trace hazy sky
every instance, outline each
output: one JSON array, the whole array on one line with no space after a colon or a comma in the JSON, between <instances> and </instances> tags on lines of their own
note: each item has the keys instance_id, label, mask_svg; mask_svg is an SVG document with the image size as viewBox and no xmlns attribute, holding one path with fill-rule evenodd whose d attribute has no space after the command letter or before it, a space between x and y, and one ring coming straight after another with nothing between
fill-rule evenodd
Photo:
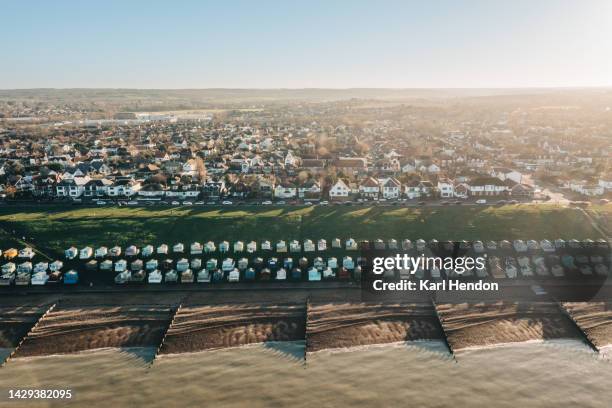
<instances>
[{"instance_id":1,"label":"hazy sky","mask_svg":"<svg viewBox=\"0 0 612 408\"><path fill-rule=\"evenodd\" d=\"M185 88L230 87L234 88L375 87L482 87L583 86L612 86L612 0L521 0L319 1L315 0L189 1L66 1L0 0L0 88L71 87Z\"/></svg>"}]
</instances>

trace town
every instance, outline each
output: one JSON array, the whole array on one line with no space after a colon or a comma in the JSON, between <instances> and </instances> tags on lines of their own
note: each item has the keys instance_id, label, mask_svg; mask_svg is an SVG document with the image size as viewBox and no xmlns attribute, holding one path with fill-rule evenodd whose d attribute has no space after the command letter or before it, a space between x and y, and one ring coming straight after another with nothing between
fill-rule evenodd
<instances>
[{"instance_id":1,"label":"town","mask_svg":"<svg viewBox=\"0 0 612 408\"><path fill-rule=\"evenodd\" d=\"M117 107L92 108L87 104L59 105L49 102L30 103L11 100L5 95L0 103L0 190L5 201L87 203L133 205L161 203L174 205L237 204L358 203L459 204L465 201L481 204L533 201L593 200L604 203L612 197L610 128L600 118L610 121L609 106L594 111L538 106L539 98L523 98L522 107L510 109L513 101L507 97L464 100L473 107L465 110L458 101L453 104L430 100L413 104L364 99L295 102L249 105L235 103L216 111L156 113L120 112Z\"/></svg>"}]
</instances>

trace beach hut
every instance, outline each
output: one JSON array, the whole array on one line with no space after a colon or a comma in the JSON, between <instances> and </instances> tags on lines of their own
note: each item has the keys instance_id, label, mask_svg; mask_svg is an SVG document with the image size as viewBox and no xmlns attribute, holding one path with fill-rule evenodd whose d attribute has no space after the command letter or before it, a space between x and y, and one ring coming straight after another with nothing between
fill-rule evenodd
<instances>
[{"instance_id":1,"label":"beach hut","mask_svg":"<svg viewBox=\"0 0 612 408\"><path fill-rule=\"evenodd\" d=\"M86 260L90 258L93 254L93 250L91 247L87 246L83 248L82 248L79 253L79 258L82 260Z\"/></svg>"},{"instance_id":2,"label":"beach hut","mask_svg":"<svg viewBox=\"0 0 612 408\"><path fill-rule=\"evenodd\" d=\"M210 283L211 281L211 277L210 273L207 269L203 269L199 271L196 278L198 283Z\"/></svg>"},{"instance_id":3,"label":"beach hut","mask_svg":"<svg viewBox=\"0 0 612 408\"><path fill-rule=\"evenodd\" d=\"M3 265L2 264L1 271L3 273L13 273L16 271L16 267L15 263L11 262L8 263Z\"/></svg>"},{"instance_id":4,"label":"beach hut","mask_svg":"<svg viewBox=\"0 0 612 408\"><path fill-rule=\"evenodd\" d=\"M15 281L15 285L20 286L26 286L30 284L31 276L31 271L20 271L18 270L16 274Z\"/></svg>"},{"instance_id":5,"label":"beach hut","mask_svg":"<svg viewBox=\"0 0 612 408\"><path fill-rule=\"evenodd\" d=\"M486 245L486 249L489 250L496 250L498 246L496 241L487 241Z\"/></svg>"},{"instance_id":6,"label":"beach hut","mask_svg":"<svg viewBox=\"0 0 612 408\"><path fill-rule=\"evenodd\" d=\"M59 260L55 260L49 264L49 269L51 272L60 271L63 267L63 262Z\"/></svg>"},{"instance_id":7,"label":"beach hut","mask_svg":"<svg viewBox=\"0 0 612 408\"><path fill-rule=\"evenodd\" d=\"M193 283L194 277L193 271L189 268L188 268L181 272L180 278L180 282L183 283Z\"/></svg>"},{"instance_id":8,"label":"beach hut","mask_svg":"<svg viewBox=\"0 0 612 408\"><path fill-rule=\"evenodd\" d=\"M505 278L505 273L501 265L501 259L495 256L490 256L492 257L488 257L487 262L488 262L489 270L492 276L497 279Z\"/></svg>"},{"instance_id":9,"label":"beach hut","mask_svg":"<svg viewBox=\"0 0 612 408\"><path fill-rule=\"evenodd\" d=\"M78 251L76 247L71 247L65 250L65 255L66 259L71 260L76 258L78 254Z\"/></svg>"},{"instance_id":10,"label":"beach hut","mask_svg":"<svg viewBox=\"0 0 612 408\"><path fill-rule=\"evenodd\" d=\"M127 270L127 261L123 259L116 261L114 267L115 272L122 272Z\"/></svg>"},{"instance_id":11,"label":"beach hut","mask_svg":"<svg viewBox=\"0 0 612 408\"><path fill-rule=\"evenodd\" d=\"M108 248L104 246L101 246L95 250L95 252L94 256L97 258L103 258L107 256L108 254Z\"/></svg>"},{"instance_id":12,"label":"beach hut","mask_svg":"<svg viewBox=\"0 0 612 408\"><path fill-rule=\"evenodd\" d=\"M298 240L292 240L289 245L290 245L290 252L296 253L297 252L301 252L301 246Z\"/></svg>"},{"instance_id":13,"label":"beach hut","mask_svg":"<svg viewBox=\"0 0 612 408\"><path fill-rule=\"evenodd\" d=\"M320 271L313 267L309 269L308 270L308 281L320 281L322 277Z\"/></svg>"},{"instance_id":14,"label":"beach hut","mask_svg":"<svg viewBox=\"0 0 612 408\"><path fill-rule=\"evenodd\" d=\"M236 241L233 246L233 250L235 253L239 253L244 251L244 246L245 248L244 242L240 241Z\"/></svg>"},{"instance_id":15,"label":"beach hut","mask_svg":"<svg viewBox=\"0 0 612 408\"><path fill-rule=\"evenodd\" d=\"M390 250L397 250L398 248L398 244L397 240L393 239L389 239L387 245Z\"/></svg>"},{"instance_id":16,"label":"beach hut","mask_svg":"<svg viewBox=\"0 0 612 408\"><path fill-rule=\"evenodd\" d=\"M346 250L356 250L358 249L358 245L356 241L352 238L350 238L346 240L345 245Z\"/></svg>"},{"instance_id":17,"label":"beach hut","mask_svg":"<svg viewBox=\"0 0 612 408\"><path fill-rule=\"evenodd\" d=\"M317 268L319 270L323 270L324 266L325 268L325 263L323 259L320 257L316 257L313 261L313 267Z\"/></svg>"},{"instance_id":18,"label":"beach hut","mask_svg":"<svg viewBox=\"0 0 612 408\"><path fill-rule=\"evenodd\" d=\"M151 259L146 262L145 269L148 271L152 271L157 269L159 265L157 259Z\"/></svg>"},{"instance_id":19,"label":"beach hut","mask_svg":"<svg viewBox=\"0 0 612 408\"><path fill-rule=\"evenodd\" d=\"M516 278L518 275L518 270L517 266L516 261L513 257L507 257L504 259L505 265L505 273L508 278Z\"/></svg>"},{"instance_id":20,"label":"beach hut","mask_svg":"<svg viewBox=\"0 0 612 408\"><path fill-rule=\"evenodd\" d=\"M533 275L533 271L531 267L530 260L528 256L518 256L517 261L518 265L521 276L526 277L532 277Z\"/></svg>"},{"instance_id":21,"label":"beach hut","mask_svg":"<svg viewBox=\"0 0 612 408\"><path fill-rule=\"evenodd\" d=\"M222 264L221 268L223 272L228 272L235 268L235 263L233 259L231 258L225 258L222 263Z\"/></svg>"},{"instance_id":22,"label":"beach hut","mask_svg":"<svg viewBox=\"0 0 612 408\"><path fill-rule=\"evenodd\" d=\"M30 261L26 261L17 265L17 272L24 272L31 273L33 269L32 263Z\"/></svg>"},{"instance_id":23,"label":"beach hut","mask_svg":"<svg viewBox=\"0 0 612 408\"><path fill-rule=\"evenodd\" d=\"M555 247L556 249L560 249L565 248L566 244L566 242L562 239L556 239L554 242Z\"/></svg>"},{"instance_id":24,"label":"beach hut","mask_svg":"<svg viewBox=\"0 0 612 408\"><path fill-rule=\"evenodd\" d=\"M253 261L253 265L256 271L259 272L264 266L264 260L260 257L256 257Z\"/></svg>"},{"instance_id":25,"label":"beach hut","mask_svg":"<svg viewBox=\"0 0 612 408\"><path fill-rule=\"evenodd\" d=\"M135 245L131 245L126 248L125 255L127 257L134 257L138 255L139 254L139 250Z\"/></svg>"},{"instance_id":26,"label":"beach hut","mask_svg":"<svg viewBox=\"0 0 612 408\"><path fill-rule=\"evenodd\" d=\"M219 252L224 253L225 253L229 252L230 248L230 245L228 241L222 241L219 245Z\"/></svg>"},{"instance_id":27,"label":"beach hut","mask_svg":"<svg viewBox=\"0 0 612 408\"><path fill-rule=\"evenodd\" d=\"M345 269L351 270L355 268L355 264L352 257L348 256L344 256L343 258L342 265Z\"/></svg>"},{"instance_id":28,"label":"beach hut","mask_svg":"<svg viewBox=\"0 0 612 408\"><path fill-rule=\"evenodd\" d=\"M130 274L130 282L138 283L142 283L145 281L146 277L146 273L141 269L137 270L132 270Z\"/></svg>"},{"instance_id":29,"label":"beach hut","mask_svg":"<svg viewBox=\"0 0 612 408\"><path fill-rule=\"evenodd\" d=\"M18 258L23 259L27 259L31 260L34 256L35 254L31 247L25 247L18 251Z\"/></svg>"},{"instance_id":30,"label":"beach hut","mask_svg":"<svg viewBox=\"0 0 612 408\"><path fill-rule=\"evenodd\" d=\"M411 250L413 247L412 241L408 239L404 239L403 241L402 239L402 249L405 250Z\"/></svg>"},{"instance_id":31,"label":"beach hut","mask_svg":"<svg viewBox=\"0 0 612 408\"><path fill-rule=\"evenodd\" d=\"M34 265L33 273L34 272L46 272L48 268L48 263L46 262L39 262Z\"/></svg>"},{"instance_id":32,"label":"beach hut","mask_svg":"<svg viewBox=\"0 0 612 408\"><path fill-rule=\"evenodd\" d=\"M34 286L41 286L46 284L48 280L48 276L46 272L37 272L31 275L31 284Z\"/></svg>"},{"instance_id":33,"label":"beach hut","mask_svg":"<svg viewBox=\"0 0 612 408\"><path fill-rule=\"evenodd\" d=\"M228 282L232 283L239 282L240 278L240 273L238 269L235 268L230 271L229 272L227 278Z\"/></svg>"},{"instance_id":34,"label":"beach hut","mask_svg":"<svg viewBox=\"0 0 612 408\"><path fill-rule=\"evenodd\" d=\"M543 251L548 253L556 251L555 250L553 243L549 240L545 239L540 241L540 247L542 250Z\"/></svg>"},{"instance_id":35,"label":"beach hut","mask_svg":"<svg viewBox=\"0 0 612 408\"><path fill-rule=\"evenodd\" d=\"M139 259L135 259L137 260L132 261L130 265L130 270L135 271L143 269L143 261Z\"/></svg>"},{"instance_id":36,"label":"beach hut","mask_svg":"<svg viewBox=\"0 0 612 408\"><path fill-rule=\"evenodd\" d=\"M501 240L499 244L500 249L504 250L508 250L512 249L512 244L507 240Z\"/></svg>"},{"instance_id":37,"label":"beach hut","mask_svg":"<svg viewBox=\"0 0 612 408\"><path fill-rule=\"evenodd\" d=\"M597 248L606 250L610 249L609 243L604 239L602 237L595 242Z\"/></svg>"},{"instance_id":38,"label":"beach hut","mask_svg":"<svg viewBox=\"0 0 612 408\"><path fill-rule=\"evenodd\" d=\"M76 270L72 269L65 273L63 281L63 283L69 285L73 285L78 283L78 273Z\"/></svg>"},{"instance_id":39,"label":"beach hut","mask_svg":"<svg viewBox=\"0 0 612 408\"><path fill-rule=\"evenodd\" d=\"M276 247L276 251L279 253L285 253L287 252L287 248L286 243L284 240L281 240L277 242ZM263 250L263 246L262 244L262 248Z\"/></svg>"},{"instance_id":40,"label":"beach hut","mask_svg":"<svg viewBox=\"0 0 612 408\"><path fill-rule=\"evenodd\" d=\"M276 276L275 279L278 280L286 280L287 278L287 273L286 269L282 268L281 268L276 272Z\"/></svg>"},{"instance_id":41,"label":"beach hut","mask_svg":"<svg viewBox=\"0 0 612 408\"><path fill-rule=\"evenodd\" d=\"M247 258L243 257L238 260L237 266L240 271L244 271L248 268L249 262Z\"/></svg>"},{"instance_id":42,"label":"beach hut","mask_svg":"<svg viewBox=\"0 0 612 408\"><path fill-rule=\"evenodd\" d=\"M300 268L296 267L295 267L291 269L291 279L297 281L298 281L302 280L302 271Z\"/></svg>"},{"instance_id":43,"label":"beach hut","mask_svg":"<svg viewBox=\"0 0 612 408\"><path fill-rule=\"evenodd\" d=\"M322 278L327 280L332 279L333 279L336 277L336 273L330 268L328 267L322 270Z\"/></svg>"},{"instance_id":44,"label":"beach hut","mask_svg":"<svg viewBox=\"0 0 612 408\"><path fill-rule=\"evenodd\" d=\"M270 280L272 275L270 269L266 268L263 268L260 272L260 280L265 281L266 281Z\"/></svg>"},{"instance_id":45,"label":"beach hut","mask_svg":"<svg viewBox=\"0 0 612 408\"><path fill-rule=\"evenodd\" d=\"M304 252L314 252L315 250L315 245L313 241L309 239L307 239L303 241L303 244Z\"/></svg>"},{"instance_id":46,"label":"beach hut","mask_svg":"<svg viewBox=\"0 0 612 408\"><path fill-rule=\"evenodd\" d=\"M382 250L386 249L386 247L385 242L381 239L376 239L374 242L374 249L378 250Z\"/></svg>"},{"instance_id":47,"label":"beach hut","mask_svg":"<svg viewBox=\"0 0 612 408\"><path fill-rule=\"evenodd\" d=\"M272 257L268 259L268 267L272 272L276 271L276 270L279 266L278 262L278 258L274 257Z\"/></svg>"},{"instance_id":48,"label":"beach hut","mask_svg":"<svg viewBox=\"0 0 612 408\"><path fill-rule=\"evenodd\" d=\"M202 265L202 259L200 258L195 258L190 261L190 268L194 270L198 270L201 269Z\"/></svg>"},{"instance_id":49,"label":"beach hut","mask_svg":"<svg viewBox=\"0 0 612 408\"><path fill-rule=\"evenodd\" d=\"M476 240L478 241L474 241L473 246L474 252L479 253L483 253L485 249L482 241Z\"/></svg>"},{"instance_id":50,"label":"beach hut","mask_svg":"<svg viewBox=\"0 0 612 408\"><path fill-rule=\"evenodd\" d=\"M338 267L338 262L336 257L330 257L327 262L327 266L333 269L337 269Z\"/></svg>"},{"instance_id":51,"label":"beach hut","mask_svg":"<svg viewBox=\"0 0 612 408\"><path fill-rule=\"evenodd\" d=\"M157 269L154 269L149 272L148 279L148 283L153 284L160 284L162 281L163 276L162 275L161 271Z\"/></svg>"},{"instance_id":52,"label":"beach hut","mask_svg":"<svg viewBox=\"0 0 612 408\"><path fill-rule=\"evenodd\" d=\"M442 249L447 252L451 252L453 251L455 247L455 243L452 241L447 240L442 242Z\"/></svg>"},{"instance_id":53,"label":"beach hut","mask_svg":"<svg viewBox=\"0 0 612 408\"><path fill-rule=\"evenodd\" d=\"M327 250L327 243L325 239L319 239L317 242L317 247L318 251L323 251Z\"/></svg>"},{"instance_id":54,"label":"beach hut","mask_svg":"<svg viewBox=\"0 0 612 408\"><path fill-rule=\"evenodd\" d=\"M121 256L122 252L122 251L121 247L117 246L113 246L109 251L109 255L114 258Z\"/></svg>"},{"instance_id":55,"label":"beach hut","mask_svg":"<svg viewBox=\"0 0 612 408\"><path fill-rule=\"evenodd\" d=\"M362 240L359 244L360 248L362 251L366 251L370 250L372 246L368 240Z\"/></svg>"},{"instance_id":56,"label":"beach hut","mask_svg":"<svg viewBox=\"0 0 612 408\"><path fill-rule=\"evenodd\" d=\"M206 262L206 269L210 272L211 272L216 269L217 269L217 265L218 263L216 258L211 258L207 261Z\"/></svg>"},{"instance_id":57,"label":"beach hut","mask_svg":"<svg viewBox=\"0 0 612 408\"><path fill-rule=\"evenodd\" d=\"M350 272L347 268L341 267L338 272L338 276L337 276L339 280L349 280L350 278ZM335 272L334 275L335 277Z\"/></svg>"},{"instance_id":58,"label":"beach hut","mask_svg":"<svg viewBox=\"0 0 612 408\"><path fill-rule=\"evenodd\" d=\"M573 249L577 249L580 248L580 242L578 240L574 239L570 239L568 242L568 246Z\"/></svg>"},{"instance_id":59,"label":"beach hut","mask_svg":"<svg viewBox=\"0 0 612 408\"><path fill-rule=\"evenodd\" d=\"M416 242L416 247L417 251L421 252L425 250L426 244L425 240L421 239L418 239Z\"/></svg>"},{"instance_id":60,"label":"beach hut","mask_svg":"<svg viewBox=\"0 0 612 408\"><path fill-rule=\"evenodd\" d=\"M294 261L293 263L293 258L289 257L287 258L285 258L283 262L283 267L287 270L291 270L293 267Z\"/></svg>"},{"instance_id":61,"label":"beach hut","mask_svg":"<svg viewBox=\"0 0 612 408\"><path fill-rule=\"evenodd\" d=\"M142 252L142 256L144 257L148 257L152 256L154 252L154 248L153 245L147 245L143 247Z\"/></svg>"},{"instance_id":62,"label":"beach hut","mask_svg":"<svg viewBox=\"0 0 612 408\"><path fill-rule=\"evenodd\" d=\"M201 243L197 242L193 242L190 246L190 254L194 255L198 255L203 253L203 246Z\"/></svg>"},{"instance_id":63,"label":"beach hut","mask_svg":"<svg viewBox=\"0 0 612 408\"><path fill-rule=\"evenodd\" d=\"M604 276L604 277L608 276L609 272L609 270L608 266L602 263L597 263L594 268L595 268L595 273L600 276Z\"/></svg>"},{"instance_id":64,"label":"beach hut","mask_svg":"<svg viewBox=\"0 0 612 408\"><path fill-rule=\"evenodd\" d=\"M266 250L271 250L272 248L271 242L267 240L263 240L261 246L261 250L268 251Z\"/></svg>"},{"instance_id":65,"label":"beach hut","mask_svg":"<svg viewBox=\"0 0 612 408\"><path fill-rule=\"evenodd\" d=\"M250 281L251 281L255 280L256 273L254 268L247 268L245 271L244 278L245 276L245 280Z\"/></svg>"},{"instance_id":66,"label":"beach hut","mask_svg":"<svg viewBox=\"0 0 612 408\"><path fill-rule=\"evenodd\" d=\"M301 269L306 269L308 266L308 259L305 257L303 257L298 260L298 264Z\"/></svg>"},{"instance_id":67,"label":"beach hut","mask_svg":"<svg viewBox=\"0 0 612 408\"><path fill-rule=\"evenodd\" d=\"M88 261L85 266L86 270L90 272L94 272L97 271L98 266L98 262L96 260L92 259L93 260Z\"/></svg>"},{"instance_id":68,"label":"beach hut","mask_svg":"<svg viewBox=\"0 0 612 408\"><path fill-rule=\"evenodd\" d=\"M99 267L101 271L111 271L113 268L113 262L110 260L105 260L100 263Z\"/></svg>"},{"instance_id":69,"label":"beach hut","mask_svg":"<svg viewBox=\"0 0 612 408\"><path fill-rule=\"evenodd\" d=\"M172 269L171 269L164 273L164 282L169 283L177 283L178 279L178 274L176 270Z\"/></svg>"},{"instance_id":70,"label":"beach hut","mask_svg":"<svg viewBox=\"0 0 612 408\"><path fill-rule=\"evenodd\" d=\"M62 272L58 271L54 271L56 272L50 272L48 275L47 285L48 284L56 284L62 281L63 280L63 276Z\"/></svg>"},{"instance_id":71,"label":"beach hut","mask_svg":"<svg viewBox=\"0 0 612 408\"><path fill-rule=\"evenodd\" d=\"M529 240L526 242L527 248L530 251L536 251L540 249L540 246L538 242L534 240Z\"/></svg>"},{"instance_id":72,"label":"beach hut","mask_svg":"<svg viewBox=\"0 0 612 408\"><path fill-rule=\"evenodd\" d=\"M161 262L161 268L162 272L166 272L174 268L174 262L172 259L168 258Z\"/></svg>"},{"instance_id":73,"label":"beach hut","mask_svg":"<svg viewBox=\"0 0 612 408\"><path fill-rule=\"evenodd\" d=\"M256 252L257 248L257 244L256 241L251 241L247 244L247 248L246 249L248 253L252 253Z\"/></svg>"},{"instance_id":74,"label":"beach hut","mask_svg":"<svg viewBox=\"0 0 612 408\"><path fill-rule=\"evenodd\" d=\"M10 260L14 259L18 254L18 250L14 248L7 249L9 250L4 251L3 255L5 259ZM73 249L76 251L76 248ZM76 256L76 255L77 254L73 255ZM73 258L68 258L71 259Z\"/></svg>"},{"instance_id":75,"label":"beach hut","mask_svg":"<svg viewBox=\"0 0 612 408\"><path fill-rule=\"evenodd\" d=\"M184 244L182 243L176 243L173 247L172 249L174 253L183 253L184 251Z\"/></svg>"},{"instance_id":76,"label":"beach hut","mask_svg":"<svg viewBox=\"0 0 612 408\"><path fill-rule=\"evenodd\" d=\"M167 244L160 244L156 249L157 254L161 254L166 255L168 254L168 250L169 248Z\"/></svg>"},{"instance_id":77,"label":"beach hut","mask_svg":"<svg viewBox=\"0 0 612 408\"><path fill-rule=\"evenodd\" d=\"M459 248L462 250L468 250L472 248L471 243L465 240L461 240L459 244Z\"/></svg>"},{"instance_id":78,"label":"beach hut","mask_svg":"<svg viewBox=\"0 0 612 408\"><path fill-rule=\"evenodd\" d=\"M176 269L178 273L181 273L188 269L189 269L189 262L186 258L182 258L178 260L176 265Z\"/></svg>"},{"instance_id":79,"label":"beach hut","mask_svg":"<svg viewBox=\"0 0 612 408\"><path fill-rule=\"evenodd\" d=\"M341 247L341 240L338 238L333 238L331 242L331 247L334 249L340 249Z\"/></svg>"},{"instance_id":80,"label":"beach hut","mask_svg":"<svg viewBox=\"0 0 612 408\"><path fill-rule=\"evenodd\" d=\"M204 252L207 253L211 253L216 251L216 246L214 242L212 241L207 241L204 247Z\"/></svg>"},{"instance_id":81,"label":"beach hut","mask_svg":"<svg viewBox=\"0 0 612 408\"><path fill-rule=\"evenodd\" d=\"M130 280L131 276L130 272L128 271L122 271L115 276L115 280L114 278L116 284L124 284L128 282Z\"/></svg>"},{"instance_id":82,"label":"beach hut","mask_svg":"<svg viewBox=\"0 0 612 408\"><path fill-rule=\"evenodd\" d=\"M528 248L524 241L522 240L514 240L513 245L515 251L519 253L526 252Z\"/></svg>"},{"instance_id":83,"label":"beach hut","mask_svg":"<svg viewBox=\"0 0 612 408\"><path fill-rule=\"evenodd\" d=\"M549 276L549 272L544 256L540 255L535 255L533 256L532 257L532 262L535 268L535 271L536 275L544 277Z\"/></svg>"}]
</instances>

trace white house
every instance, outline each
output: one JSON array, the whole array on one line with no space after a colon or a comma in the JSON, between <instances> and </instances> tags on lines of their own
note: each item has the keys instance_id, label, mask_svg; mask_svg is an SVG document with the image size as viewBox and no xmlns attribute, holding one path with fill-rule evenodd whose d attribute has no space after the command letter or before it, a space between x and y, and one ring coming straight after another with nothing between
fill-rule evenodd
<instances>
[{"instance_id":1,"label":"white house","mask_svg":"<svg viewBox=\"0 0 612 408\"><path fill-rule=\"evenodd\" d=\"M496 196L504 194L508 192L509 188L507 184L503 181L498 178L494 177L479 177L469 182L469 189L470 195L475 196Z\"/></svg>"},{"instance_id":2,"label":"white house","mask_svg":"<svg viewBox=\"0 0 612 408\"><path fill-rule=\"evenodd\" d=\"M342 180L343 179L339 179L331 188L329 192L329 196L331 200L344 200L348 199L350 193L350 189L347 183Z\"/></svg>"},{"instance_id":3,"label":"white house","mask_svg":"<svg viewBox=\"0 0 612 408\"><path fill-rule=\"evenodd\" d=\"M386 199L398 199L401 195L402 185L397 179L393 178L389 178L385 180L380 182L382 195Z\"/></svg>"},{"instance_id":4,"label":"white house","mask_svg":"<svg viewBox=\"0 0 612 408\"><path fill-rule=\"evenodd\" d=\"M450 198L454 196L454 185L451 180L447 179L440 179L437 184L437 187L440 193L440 197L443 198Z\"/></svg>"},{"instance_id":5,"label":"white house","mask_svg":"<svg viewBox=\"0 0 612 408\"><path fill-rule=\"evenodd\" d=\"M503 181L507 180L511 180L517 183L522 183L522 179L523 175L518 171L503 167L495 167L491 169L489 174L493 177L498 178Z\"/></svg>"}]
</instances>

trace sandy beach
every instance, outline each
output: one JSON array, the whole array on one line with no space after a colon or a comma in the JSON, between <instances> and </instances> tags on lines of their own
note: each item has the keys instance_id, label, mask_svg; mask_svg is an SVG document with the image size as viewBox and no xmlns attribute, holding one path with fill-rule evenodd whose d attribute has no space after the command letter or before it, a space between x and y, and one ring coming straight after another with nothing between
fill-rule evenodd
<instances>
[{"instance_id":1,"label":"sandy beach","mask_svg":"<svg viewBox=\"0 0 612 408\"><path fill-rule=\"evenodd\" d=\"M564 315L556 303L549 302L495 302L471 304L466 303L456 304L440 304L436 306L450 346L453 351L502 343L523 342L533 340L566 339L578 339L582 338L581 334L570 319Z\"/></svg>"},{"instance_id":2,"label":"sandy beach","mask_svg":"<svg viewBox=\"0 0 612 408\"><path fill-rule=\"evenodd\" d=\"M85 350L110 347L135 347L158 346L172 316L170 308L162 306L146 306L86 307L60 306L45 316L31 334L27 336L16 352L15 357L70 353Z\"/></svg>"},{"instance_id":3,"label":"sandy beach","mask_svg":"<svg viewBox=\"0 0 612 408\"><path fill-rule=\"evenodd\" d=\"M240 305L196 306L183 306L177 313L171 326L168 331L161 349L161 354L167 354L198 351L210 349L225 348L270 341L287 341L300 340L304 339L305 323L305 304L293 305L271 305L244 304Z\"/></svg>"},{"instance_id":4,"label":"sandy beach","mask_svg":"<svg viewBox=\"0 0 612 408\"><path fill-rule=\"evenodd\" d=\"M332 303L319 305L310 305L308 312L308 321L306 334L307 344L307 353L332 348L339 348L417 340L441 339L442 335L433 306L429 304L375 304L363 303L351 304L345 303L341 304Z\"/></svg>"}]
</instances>

